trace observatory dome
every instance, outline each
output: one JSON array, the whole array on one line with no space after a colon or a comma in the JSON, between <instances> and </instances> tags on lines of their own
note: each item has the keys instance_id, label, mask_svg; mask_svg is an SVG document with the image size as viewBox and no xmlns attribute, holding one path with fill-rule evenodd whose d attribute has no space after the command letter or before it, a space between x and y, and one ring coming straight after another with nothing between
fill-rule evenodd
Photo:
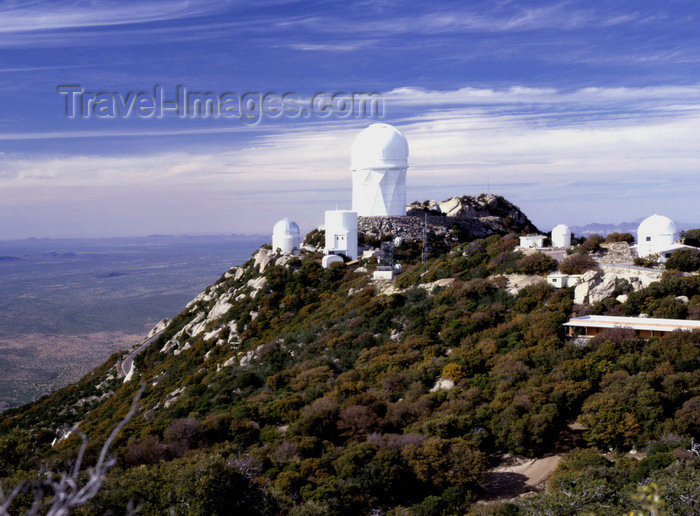
<instances>
[{"instance_id":1,"label":"observatory dome","mask_svg":"<svg viewBox=\"0 0 700 516\"><path fill-rule=\"evenodd\" d=\"M638 254L643 257L655 253L659 253L673 244L676 237L676 227L673 221L667 217L655 214L645 219L639 226L637 232L637 240Z\"/></svg>"},{"instance_id":2,"label":"observatory dome","mask_svg":"<svg viewBox=\"0 0 700 516\"><path fill-rule=\"evenodd\" d=\"M645 219L638 227L638 235L661 236L668 236L675 237L676 229L675 223L670 219L661 215L655 214Z\"/></svg>"},{"instance_id":3,"label":"observatory dome","mask_svg":"<svg viewBox=\"0 0 700 516\"><path fill-rule=\"evenodd\" d=\"M407 160L409 153L408 144L404 135L397 129L389 124L377 123L369 126L357 135L352 146L351 157L351 169L355 170L370 169L407 169Z\"/></svg>"},{"instance_id":4,"label":"observatory dome","mask_svg":"<svg viewBox=\"0 0 700 516\"><path fill-rule=\"evenodd\" d=\"M299 226L295 222L288 218L284 218L276 223L273 228L272 243L273 251L279 249L283 253L287 253L300 248L301 239Z\"/></svg>"},{"instance_id":5,"label":"observatory dome","mask_svg":"<svg viewBox=\"0 0 700 516\"><path fill-rule=\"evenodd\" d=\"M553 247L569 247L571 244L571 236L572 234L570 228L564 224L559 224L552 229L551 236L551 242Z\"/></svg>"}]
</instances>

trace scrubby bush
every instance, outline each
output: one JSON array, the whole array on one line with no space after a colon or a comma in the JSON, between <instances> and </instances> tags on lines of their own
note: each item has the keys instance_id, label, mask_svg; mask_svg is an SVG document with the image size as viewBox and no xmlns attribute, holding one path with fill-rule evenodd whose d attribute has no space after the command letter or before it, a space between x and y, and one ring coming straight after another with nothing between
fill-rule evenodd
<instances>
[{"instance_id":1,"label":"scrubby bush","mask_svg":"<svg viewBox=\"0 0 700 516\"><path fill-rule=\"evenodd\" d=\"M536 252L534 253L528 254L517 261L516 265L518 273L527 274L545 274L556 267L556 262L550 257L540 252Z\"/></svg>"},{"instance_id":2,"label":"scrubby bush","mask_svg":"<svg viewBox=\"0 0 700 516\"><path fill-rule=\"evenodd\" d=\"M691 230L682 231L679 235L685 245L696 247L700 247L700 229L689 229Z\"/></svg>"},{"instance_id":3,"label":"scrubby bush","mask_svg":"<svg viewBox=\"0 0 700 516\"><path fill-rule=\"evenodd\" d=\"M634 260L634 265L647 268L652 268L659 265L659 255L655 253L642 257L636 257Z\"/></svg>"},{"instance_id":4,"label":"scrubby bush","mask_svg":"<svg viewBox=\"0 0 700 516\"><path fill-rule=\"evenodd\" d=\"M633 244L635 240L634 236L631 234L626 232L622 233L615 232L606 236L605 243L626 242L629 244Z\"/></svg>"},{"instance_id":5,"label":"scrubby bush","mask_svg":"<svg viewBox=\"0 0 700 516\"><path fill-rule=\"evenodd\" d=\"M574 254L567 257L559 263L559 271L564 274L581 274L589 270L593 270L598 267L597 263L591 256L584 254Z\"/></svg>"},{"instance_id":6,"label":"scrubby bush","mask_svg":"<svg viewBox=\"0 0 700 516\"><path fill-rule=\"evenodd\" d=\"M686 272L694 272L700 270L700 250L692 249L679 249L672 253L672 254L664 264L666 269L671 269Z\"/></svg>"},{"instance_id":7,"label":"scrubby bush","mask_svg":"<svg viewBox=\"0 0 700 516\"><path fill-rule=\"evenodd\" d=\"M588 236L586 240L579 246L582 250L588 253L594 252L600 250L600 245L604 240L602 236L597 234L593 234Z\"/></svg>"}]
</instances>

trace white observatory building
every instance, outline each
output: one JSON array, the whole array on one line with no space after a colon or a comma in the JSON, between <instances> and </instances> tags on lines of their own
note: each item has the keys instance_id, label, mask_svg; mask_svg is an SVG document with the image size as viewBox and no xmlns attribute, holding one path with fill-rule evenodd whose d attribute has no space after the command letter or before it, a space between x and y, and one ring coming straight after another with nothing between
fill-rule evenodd
<instances>
[{"instance_id":1,"label":"white observatory building","mask_svg":"<svg viewBox=\"0 0 700 516\"><path fill-rule=\"evenodd\" d=\"M351 157L351 164L353 191L352 198L352 210L360 216L406 216L406 177L409 150L406 138L399 130L389 124L378 123L371 125L359 133L352 146Z\"/></svg>"},{"instance_id":2,"label":"white observatory building","mask_svg":"<svg viewBox=\"0 0 700 516\"><path fill-rule=\"evenodd\" d=\"M301 239L300 230L297 224L289 218L285 218L274 224L272 239L272 250L275 252L279 251L284 254L300 249L301 245Z\"/></svg>"},{"instance_id":3,"label":"white observatory building","mask_svg":"<svg viewBox=\"0 0 700 516\"><path fill-rule=\"evenodd\" d=\"M571 246L571 239L572 233L569 227L564 224L559 224L552 229L551 236L551 243L552 247L562 247L566 248Z\"/></svg>"},{"instance_id":4,"label":"white observatory building","mask_svg":"<svg viewBox=\"0 0 700 516\"><path fill-rule=\"evenodd\" d=\"M344 255L353 260L357 259L358 249L358 212L347 210L329 210L325 212L325 233L326 253L329 255Z\"/></svg>"},{"instance_id":5,"label":"white observatory building","mask_svg":"<svg viewBox=\"0 0 700 516\"><path fill-rule=\"evenodd\" d=\"M659 261L663 262L676 250L688 247L681 244L676 244L676 227L674 222L667 217L655 214L642 221L637 230L637 243L636 247L639 257L645 257L655 254L659 254Z\"/></svg>"}]
</instances>

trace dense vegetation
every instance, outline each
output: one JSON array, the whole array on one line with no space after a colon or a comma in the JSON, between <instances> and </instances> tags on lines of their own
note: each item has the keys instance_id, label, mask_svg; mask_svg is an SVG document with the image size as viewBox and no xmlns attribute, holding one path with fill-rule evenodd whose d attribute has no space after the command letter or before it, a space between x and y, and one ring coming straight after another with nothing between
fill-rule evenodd
<instances>
[{"instance_id":1,"label":"dense vegetation","mask_svg":"<svg viewBox=\"0 0 700 516\"><path fill-rule=\"evenodd\" d=\"M195 300L136 361L137 379L124 383L115 374L116 356L81 381L32 404L8 411L0 416L0 476L4 487L35 478L42 463L57 471L74 458L80 441L74 436L50 447L56 427L76 423L91 438L85 460L90 463L114 425L124 416L140 381L146 385L141 414L127 425L112 449L118 459L101 492L75 514L124 514L133 503L144 514L414 514L577 514L587 510L609 515L646 507L646 495L660 494L671 513L697 512L700 460L690 449L700 432L700 333L677 333L645 342L621 330L582 346L565 340L562 326L572 311L700 318L700 277L672 273L621 303L612 297L593 307L574 307L572 289L554 290L543 281L508 295L503 274L522 272L543 274L555 266L546 256L515 253L515 234L467 242L422 264L410 265L394 282L395 291L385 292L355 265L340 264L324 271L313 252L264 269L265 286L257 291L249 282L261 279L251 259L237 278L233 270ZM502 453L536 456L562 450L562 437L575 420L584 426L582 446L565 457L544 494L524 501L486 506L477 504L488 468ZM222 295L233 292L232 307L193 336L181 335L177 354L161 350L201 313L210 312ZM28 492L16 501L17 512L32 501ZM624 453L634 448L647 454L639 461ZM435 388L441 378L454 383L452 388ZM454 278L450 285L435 287L435 280ZM617 452L604 458L597 450ZM637 493L638 485L655 485Z\"/></svg>"}]
</instances>

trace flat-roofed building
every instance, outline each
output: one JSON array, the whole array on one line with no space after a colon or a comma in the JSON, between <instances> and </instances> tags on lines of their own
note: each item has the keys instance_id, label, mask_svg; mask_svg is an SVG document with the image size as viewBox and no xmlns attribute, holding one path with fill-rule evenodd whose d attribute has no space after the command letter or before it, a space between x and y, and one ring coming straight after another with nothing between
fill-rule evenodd
<instances>
[{"instance_id":1,"label":"flat-roofed building","mask_svg":"<svg viewBox=\"0 0 700 516\"><path fill-rule=\"evenodd\" d=\"M687 320L652 318L589 315L573 318L565 324L569 336L594 337L605 333L610 330L617 329L628 329L634 331L636 336L643 338L660 337L677 330L687 331L700 330L700 320Z\"/></svg>"}]
</instances>

